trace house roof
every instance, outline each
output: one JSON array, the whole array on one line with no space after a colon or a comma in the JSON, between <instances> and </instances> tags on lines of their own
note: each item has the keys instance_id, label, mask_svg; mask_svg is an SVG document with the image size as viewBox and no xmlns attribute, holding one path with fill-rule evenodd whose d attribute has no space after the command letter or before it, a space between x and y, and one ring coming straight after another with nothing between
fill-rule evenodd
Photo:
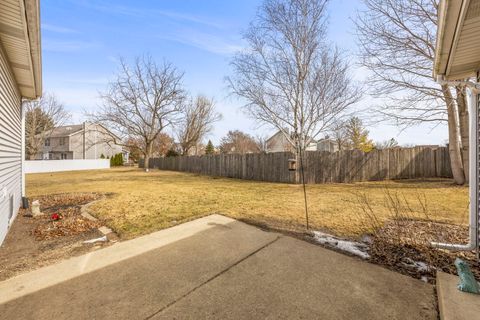
<instances>
[{"instance_id":1,"label":"house roof","mask_svg":"<svg viewBox=\"0 0 480 320\"><path fill-rule=\"evenodd\" d=\"M336 141L334 139L330 138L324 138L320 139L316 142L318 143L327 142L332 143L336 143Z\"/></svg>"},{"instance_id":2,"label":"house roof","mask_svg":"<svg viewBox=\"0 0 480 320\"><path fill-rule=\"evenodd\" d=\"M38 98L42 92L41 42L40 33L40 23L39 0L0 0L0 49L6 57L9 63L11 71L16 81L22 97L32 99Z\"/></svg>"},{"instance_id":3,"label":"house roof","mask_svg":"<svg viewBox=\"0 0 480 320\"><path fill-rule=\"evenodd\" d=\"M266 140L266 142L268 142L275 138L276 136L281 135L283 138L283 134L279 129L276 133Z\"/></svg>"},{"instance_id":4,"label":"house roof","mask_svg":"<svg viewBox=\"0 0 480 320\"><path fill-rule=\"evenodd\" d=\"M73 125L61 126L54 128L51 132L46 135L49 137L67 137L77 133L83 130L83 125L81 124L79 125Z\"/></svg>"},{"instance_id":5,"label":"house roof","mask_svg":"<svg viewBox=\"0 0 480 320\"><path fill-rule=\"evenodd\" d=\"M458 80L470 77L475 76L480 67L480 0L441 0L439 4L438 19L438 26L435 57L434 68L434 77L442 76L447 80Z\"/></svg>"},{"instance_id":6,"label":"house roof","mask_svg":"<svg viewBox=\"0 0 480 320\"><path fill-rule=\"evenodd\" d=\"M275 137L279 136L284 137L284 133L282 131L278 130L276 133L266 140L266 142L268 142L275 138ZM318 142L313 139L314 138L308 137L308 138L312 139L311 143L316 143ZM285 130L288 131L288 130L289 129Z\"/></svg>"}]
</instances>

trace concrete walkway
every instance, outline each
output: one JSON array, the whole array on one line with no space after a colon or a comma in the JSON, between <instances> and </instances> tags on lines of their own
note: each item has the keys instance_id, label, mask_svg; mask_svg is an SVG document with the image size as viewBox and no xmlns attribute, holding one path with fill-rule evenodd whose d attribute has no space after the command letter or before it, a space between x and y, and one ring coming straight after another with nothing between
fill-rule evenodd
<instances>
[{"instance_id":1,"label":"concrete walkway","mask_svg":"<svg viewBox=\"0 0 480 320\"><path fill-rule=\"evenodd\" d=\"M0 283L0 319L314 319L437 319L432 286L374 265L289 237L262 231L256 228L219 215L213 215L97 251L85 256L74 258Z\"/></svg>"}]
</instances>

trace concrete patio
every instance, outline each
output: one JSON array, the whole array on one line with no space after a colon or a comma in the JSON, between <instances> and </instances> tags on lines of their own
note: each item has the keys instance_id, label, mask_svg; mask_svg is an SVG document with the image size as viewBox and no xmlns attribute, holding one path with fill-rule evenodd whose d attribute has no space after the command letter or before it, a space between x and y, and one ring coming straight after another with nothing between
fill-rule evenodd
<instances>
[{"instance_id":1,"label":"concrete patio","mask_svg":"<svg viewBox=\"0 0 480 320\"><path fill-rule=\"evenodd\" d=\"M0 283L0 319L256 319L433 319L437 319L433 286L371 264L290 237L268 232L219 215L212 215L142 237L128 241L16 277Z\"/></svg>"}]
</instances>

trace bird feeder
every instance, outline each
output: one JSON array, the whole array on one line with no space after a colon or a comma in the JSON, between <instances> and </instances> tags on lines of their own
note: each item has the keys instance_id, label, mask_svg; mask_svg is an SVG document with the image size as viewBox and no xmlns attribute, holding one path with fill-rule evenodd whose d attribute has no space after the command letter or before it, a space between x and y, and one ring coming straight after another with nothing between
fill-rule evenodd
<instances>
[{"instance_id":1,"label":"bird feeder","mask_svg":"<svg viewBox=\"0 0 480 320\"><path fill-rule=\"evenodd\" d=\"M291 171L296 171L297 169L297 160L295 159L288 159L288 170Z\"/></svg>"}]
</instances>

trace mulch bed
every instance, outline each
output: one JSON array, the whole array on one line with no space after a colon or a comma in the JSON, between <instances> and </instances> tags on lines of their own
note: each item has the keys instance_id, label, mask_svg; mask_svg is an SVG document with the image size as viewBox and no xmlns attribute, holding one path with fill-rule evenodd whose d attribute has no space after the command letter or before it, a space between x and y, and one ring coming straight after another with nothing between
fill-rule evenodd
<instances>
[{"instance_id":1,"label":"mulch bed","mask_svg":"<svg viewBox=\"0 0 480 320\"><path fill-rule=\"evenodd\" d=\"M370 249L371 261L380 265L384 265L401 273L409 275L416 278L422 278L432 283L434 282L437 270L453 274L457 274L454 264L454 260L458 257L468 262L477 279L480 279L480 265L476 259L476 252L455 252L433 248L430 244L433 242L464 244L468 242L468 226L447 224L428 221L408 220L394 220L389 222L375 233L371 238ZM419 268L418 262L427 266L427 268Z\"/></svg>"},{"instance_id":2,"label":"mulch bed","mask_svg":"<svg viewBox=\"0 0 480 320\"><path fill-rule=\"evenodd\" d=\"M90 193L76 193L74 194L62 194L37 197L30 200L40 200L41 211L44 215L36 217L29 216L30 210L20 210L16 219L10 229L4 242L0 248L0 281L4 280L19 274L42 267L73 256L84 254L90 251L109 245L108 241L92 244L83 244L85 240L95 239L104 236L97 228L103 224L99 221L92 221L80 215L82 206L101 198L102 194ZM51 218L53 214L59 215L60 219L55 221Z\"/></svg>"},{"instance_id":3,"label":"mulch bed","mask_svg":"<svg viewBox=\"0 0 480 320\"><path fill-rule=\"evenodd\" d=\"M92 221L80 215L82 206L98 199L102 196L94 193L88 193L84 194L71 194L51 195L39 198L41 211L45 215L37 217L32 217L32 219L37 220L37 225L32 232L34 237L38 241L74 235L86 232L101 226L100 221ZM51 218L53 214L57 214L61 219L55 221Z\"/></svg>"}]
</instances>

